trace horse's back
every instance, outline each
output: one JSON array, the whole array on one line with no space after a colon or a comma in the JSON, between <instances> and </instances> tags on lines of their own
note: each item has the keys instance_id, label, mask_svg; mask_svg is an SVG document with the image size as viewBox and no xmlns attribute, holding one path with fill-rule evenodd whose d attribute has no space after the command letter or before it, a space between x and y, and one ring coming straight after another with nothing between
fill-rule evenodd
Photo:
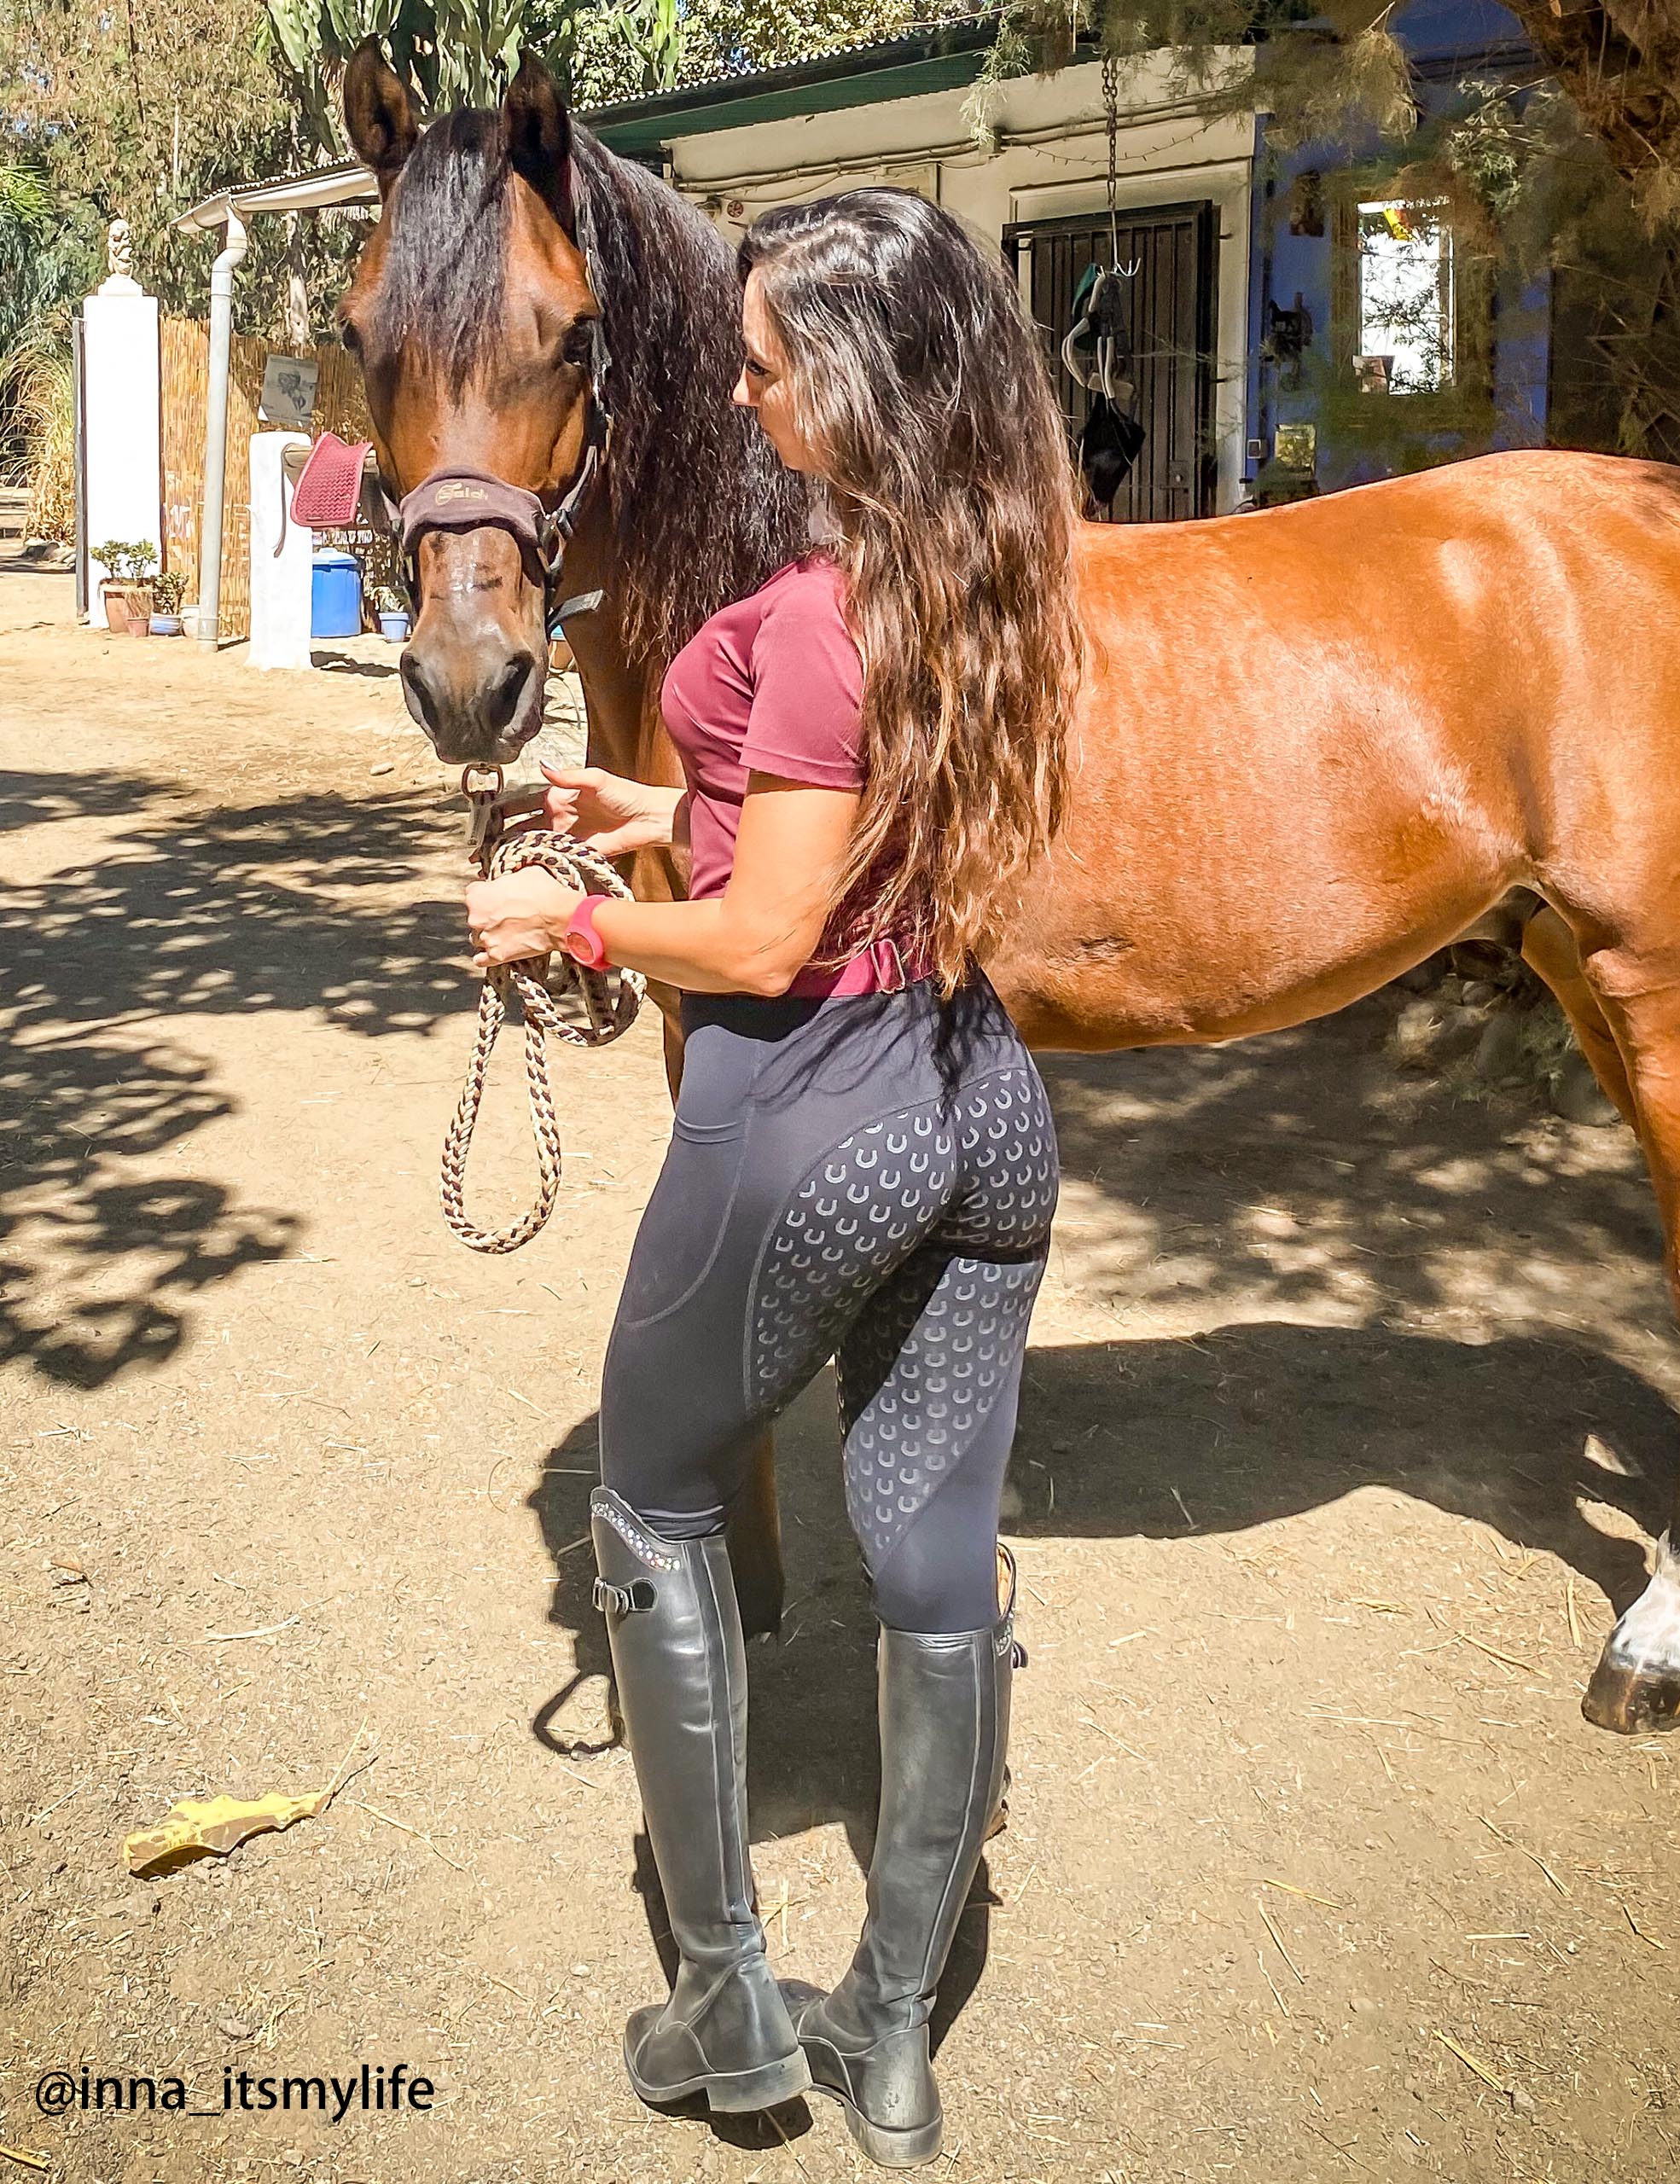
<instances>
[{"instance_id":1,"label":"horse's back","mask_svg":"<svg viewBox=\"0 0 1680 2184\"><path fill-rule=\"evenodd\" d=\"M1654 462L1548 448L1504 451L1369 483L1267 509L1185 522L1131 525L1085 523L1078 529L1078 554L1083 582L1100 597L1103 587L1188 577L1212 563L1247 566L1275 556L1310 562L1351 554L1358 566L1391 559L1397 543L1418 537L1444 543L1465 536L1543 538L1585 520L1629 526L1633 533L1680 556L1680 468Z\"/></svg>"}]
</instances>

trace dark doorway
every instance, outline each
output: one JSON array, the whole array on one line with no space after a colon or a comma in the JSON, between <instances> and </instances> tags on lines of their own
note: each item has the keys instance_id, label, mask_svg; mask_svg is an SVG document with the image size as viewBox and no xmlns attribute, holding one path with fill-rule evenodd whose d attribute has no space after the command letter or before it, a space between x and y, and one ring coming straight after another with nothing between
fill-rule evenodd
<instances>
[{"instance_id":1,"label":"dark doorway","mask_svg":"<svg viewBox=\"0 0 1680 2184\"><path fill-rule=\"evenodd\" d=\"M1073 299L1082 274L1093 261L1107 265L1116 245L1119 264L1137 265L1128 290L1138 392L1136 415L1146 434L1141 452L1112 504L1113 521L1178 520L1212 513L1214 464L1212 424L1218 225L1211 201L1123 211L1112 237L1107 212L1010 225L1004 230L1003 247L1019 269L1023 251L1031 252L1030 308L1039 328L1071 436L1076 439L1090 409L1090 397L1064 369L1060 348L1073 323Z\"/></svg>"}]
</instances>

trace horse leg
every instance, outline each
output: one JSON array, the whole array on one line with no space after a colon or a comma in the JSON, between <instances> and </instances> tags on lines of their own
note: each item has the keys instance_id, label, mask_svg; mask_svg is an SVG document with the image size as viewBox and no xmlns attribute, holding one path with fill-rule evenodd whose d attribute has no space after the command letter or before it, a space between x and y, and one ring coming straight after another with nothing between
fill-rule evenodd
<instances>
[{"instance_id":1,"label":"horse leg","mask_svg":"<svg viewBox=\"0 0 1680 2184\"><path fill-rule=\"evenodd\" d=\"M785 1593L773 1434L768 1428L758 1438L748 1456L744 1484L730 1513L727 1532L734 1581L745 1637L775 1636L780 1634Z\"/></svg>"},{"instance_id":2,"label":"horse leg","mask_svg":"<svg viewBox=\"0 0 1680 2184\"><path fill-rule=\"evenodd\" d=\"M1584 974L1618 1043L1631 1086L1634 1119L1656 1194L1665 1235L1665 1266L1677 1311L1680 1311L1680 966L1618 951L1590 958ZM1659 1544L1651 1582L1611 1632L1582 1705L1586 1718L1596 1725L1625 1735L1680 1728L1680 1509ZM1602 1072L1600 1079L1613 1099L1618 1095Z\"/></svg>"},{"instance_id":3,"label":"horse leg","mask_svg":"<svg viewBox=\"0 0 1680 2184\"><path fill-rule=\"evenodd\" d=\"M1543 905L1524 926L1520 949L1524 959L1551 991L1561 1007L1600 1086L1629 1124L1638 1129L1634 1095L1625 1064L1610 1023L1586 979L1578 944L1567 922L1548 905Z\"/></svg>"}]
</instances>

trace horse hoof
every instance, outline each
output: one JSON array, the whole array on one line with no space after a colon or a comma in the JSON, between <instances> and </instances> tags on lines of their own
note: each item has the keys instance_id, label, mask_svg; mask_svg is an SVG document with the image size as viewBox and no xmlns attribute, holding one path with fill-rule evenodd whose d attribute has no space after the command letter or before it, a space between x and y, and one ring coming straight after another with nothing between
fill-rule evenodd
<instances>
[{"instance_id":1,"label":"horse hoof","mask_svg":"<svg viewBox=\"0 0 1680 2184\"><path fill-rule=\"evenodd\" d=\"M1606 1731L1622 1735L1642 1734L1680 1728L1680 1678L1642 1673L1628 1664L1613 1662L1607 1654L1599 1663L1581 1705L1587 1722Z\"/></svg>"},{"instance_id":2,"label":"horse hoof","mask_svg":"<svg viewBox=\"0 0 1680 2184\"><path fill-rule=\"evenodd\" d=\"M784 1586L781 1571L764 1571L737 1563L735 1568L735 1589L744 1639L779 1639L782 1623Z\"/></svg>"},{"instance_id":3,"label":"horse hoof","mask_svg":"<svg viewBox=\"0 0 1680 2184\"><path fill-rule=\"evenodd\" d=\"M1638 1734L1680 1728L1680 1551L1666 1535L1658 1542L1650 1583L1612 1630L1582 1705L1588 1722L1618 1734Z\"/></svg>"}]
</instances>

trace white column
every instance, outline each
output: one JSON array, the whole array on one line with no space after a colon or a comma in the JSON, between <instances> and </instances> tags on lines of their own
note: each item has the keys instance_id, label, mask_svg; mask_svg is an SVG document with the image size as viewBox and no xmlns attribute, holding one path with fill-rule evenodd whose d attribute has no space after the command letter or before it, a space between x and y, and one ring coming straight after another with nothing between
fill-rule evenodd
<instances>
[{"instance_id":1,"label":"white column","mask_svg":"<svg viewBox=\"0 0 1680 2184\"><path fill-rule=\"evenodd\" d=\"M284 476L282 456L287 445L309 445L308 434L275 431L253 436L250 444L250 664L259 668L311 668L312 531L291 521L292 482Z\"/></svg>"},{"instance_id":2,"label":"white column","mask_svg":"<svg viewBox=\"0 0 1680 2184\"><path fill-rule=\"evenodd\" d=\"M160 559L162 534L160 319L158 303L124 273L114 273L83 304L87 546L111 541L148 541ZM107 626L98 584L111 572L90 560L88 576L90 625Z\"/></svg>"}]
</instances>

